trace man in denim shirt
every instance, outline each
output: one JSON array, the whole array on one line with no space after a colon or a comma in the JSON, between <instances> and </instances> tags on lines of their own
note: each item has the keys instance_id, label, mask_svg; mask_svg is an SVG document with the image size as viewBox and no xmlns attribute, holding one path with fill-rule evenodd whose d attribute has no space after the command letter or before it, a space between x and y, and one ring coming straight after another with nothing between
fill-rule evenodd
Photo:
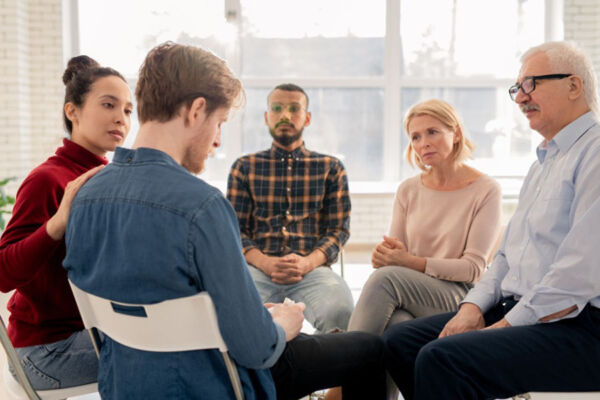
<instances>
[{"instance_id":1,"label":"man in denim shirt","mask_svg":"<svg viewBox=\"0 0 600 400\"><path fill-rule=\"evenodd\" d=\"M523 183L517 208L508 226L502 243L489 269L465 298L456 314L446 314L395 325L384 334L387 348L388 368L404 397L411 399L475 399L504 398L530 391L600 391L600 271L597 251L600 240L600 130L596 115L598 110L597 81L589 58L574 46L563 42L550 42L531 49L522 56L523 65L516 83L508 92L529 121L530 127L545 139L537 148L537 157Z\"/></svg>"},{"instance_id":2,"label":"man in denim shirt","mask_svg":"<svg viewBox=\"0 0 600 400\"><path fill-rule=\"evenodd\" d=\"M302 324L304 304L276 304L267 309L262 305L241 251L239 228L232 206L219 191L193 175L201 172L208 154L220 144L220 126L227 120L229 109L244 97L241 84L217 56L198 48L166 43L149 52L141 69L136 92L140 128L133 150L118 148L110 165L80 190L72 206L66 237L68 251L64 264L72 281L82 289L104 298L127 303L152 303L207 291L215 304L222 336L237 364L246 399L274 399L298 397L318 388L342 385L360 395L359 378L366 376L368 385L383 387L382 347L379 338L347 334L322 337L297 337ZM234 396L222 358L217 350L160 353L135 350L122 345L106 336L102 346L99 370L99 390L104 399L226 399Z\"/></svg>"}]
</instances>

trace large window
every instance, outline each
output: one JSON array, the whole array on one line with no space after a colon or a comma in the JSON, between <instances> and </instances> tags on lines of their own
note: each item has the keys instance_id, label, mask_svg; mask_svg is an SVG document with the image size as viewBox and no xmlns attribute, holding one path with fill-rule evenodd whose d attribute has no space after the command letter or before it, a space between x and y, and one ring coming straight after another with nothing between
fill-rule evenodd
<instances>
[{"instance_id":1,"label":"large window","mask_svg":"<svg viewBox=\"0 0 600 400\"><path fill-rule=\"evenodd\" d=\"M268 91L278 83L293 82L305 87L309 95L312 124L304 131L307 148L334 154L344 160L353 189L360 190L364 182L396 182L417 172L409 168L403 158L407 142L402 126L402 116L413 103L435 97L447 100L457 108L476 147L472 164L489 174L514 181L526 173L539 137L529 131L526 121L508 97L507 90L518 73L519 57L525 49L544 40L546 5L553 3L540 0L328 0L304 0L300 2L273 0L173 0L166 2L159 0L106 0L102 2L79 1L80 51L125 73L134 88L138 67L149 48L166 40L202 46L225 58L242 80L247 91L247 106L235 114L223 131L223 146L209 163L205 177L214 182L225 181L231 162L242 154L268 148L271 140L263 119ZM132 143L137 128L135 124L128 143Z\"/></svg>"}]
</instances>

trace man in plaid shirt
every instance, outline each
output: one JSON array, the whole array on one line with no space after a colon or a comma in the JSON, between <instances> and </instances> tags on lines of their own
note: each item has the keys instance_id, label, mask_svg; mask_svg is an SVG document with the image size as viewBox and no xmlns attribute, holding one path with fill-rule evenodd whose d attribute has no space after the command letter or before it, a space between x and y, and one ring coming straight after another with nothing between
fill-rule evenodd
<instances>
[{"instance_id":1,"label":"man in plaid shirt","mask_svg":"<svg viewBox=\"0 0 600 400\"><path fill-rule=\"evenodd\" d=\"M232 166L228 181L227 196L236 211L239 222L244 253L258 290L264 302L280 303L287 297L306 304L305 317L320 332L346 329L353 307L352 297L346 282L329 268L348 239L351 208L345 167L337 158L306 150L302 136L303 128L311 123L311 114L308 110L308 97L302 88L293 84L281 84L268 95L268 109L265 113L265 122L273 139L272 147L268 150L240 157Z\"/></svg>"}]
</instances>

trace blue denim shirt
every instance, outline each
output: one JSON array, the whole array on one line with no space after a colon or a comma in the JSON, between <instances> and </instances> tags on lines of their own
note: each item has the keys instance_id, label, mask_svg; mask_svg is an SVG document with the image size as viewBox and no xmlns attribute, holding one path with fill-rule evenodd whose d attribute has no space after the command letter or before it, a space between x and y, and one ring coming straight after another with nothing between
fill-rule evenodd
<instances>
[{"instance_id":1,"label":"blue denim shirt","mask_svg":"<svg viewBox=\"0 0 600 400\"><path fill-rule=\"evenodd\" d=\"M80 190L73 203L66 234L67 254L63 264L71 280L82 289L102 297L129 303L152 303L191 295L206 290L214 301L222 335L237 366L247 399L275 399L275 389L269 370L281 354L285 345L284 330L272 321L270 314L263 306L247 268L242 252L238 223L231 205L218 190L192 175L162 151L145 148L131 150L117 148L113 161ZM99 371L99 387L103 399L222 399L234 397L222 357L217 350L163 353L140 351L123 346L107 337L102 347Z\"/></svg>"},{"instance_id":2,"label":"blue denim shirt","mask_svg":"<svg viewBox=\"0 0 600 400\"><path fill-rule=\"evenodd\" d=\"M577 310L563 318L574 318L589 302L592 306L600 307L600 271L597 254L600 238L600 126L592 113L588 112L565 127L548 142L544 141L537 149L538 160L533 164L522 186L518 206L506 230L503 241L489 269L463 300L478 305L485 313L504 296L513 296L520 300L506 315L506 319L512 326L533 325L541 318L575 305Z\"/></svg>"}]
</instances>

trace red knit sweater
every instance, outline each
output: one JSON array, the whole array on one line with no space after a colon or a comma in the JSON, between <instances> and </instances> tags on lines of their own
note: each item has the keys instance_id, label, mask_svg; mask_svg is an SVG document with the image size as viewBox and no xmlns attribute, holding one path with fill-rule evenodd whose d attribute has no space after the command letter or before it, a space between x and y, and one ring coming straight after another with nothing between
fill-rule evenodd
<instances>
[{"instance_id":1,"label":"red knit sweater","mask_svg":"<svg viewBox=\"0 0 600 400\"><path fill-rule=\"evenodd\" d=\"M8 304L10 314L8 332L14 347L22 347L50 343L67 338L74 332L84 328L67 280L67 275L61 264L65 256L65 240L55 241L46 233L46 223L57 210L63 195L66 184L88 170L98 165L107 163L107 159L98 157L70 140L64 139L63 146L57 149L56 154L32 171L21 185L18 191L12 217L0 239L0 290L6 292L16 289Z\"/></svg>"}]
</instances>

